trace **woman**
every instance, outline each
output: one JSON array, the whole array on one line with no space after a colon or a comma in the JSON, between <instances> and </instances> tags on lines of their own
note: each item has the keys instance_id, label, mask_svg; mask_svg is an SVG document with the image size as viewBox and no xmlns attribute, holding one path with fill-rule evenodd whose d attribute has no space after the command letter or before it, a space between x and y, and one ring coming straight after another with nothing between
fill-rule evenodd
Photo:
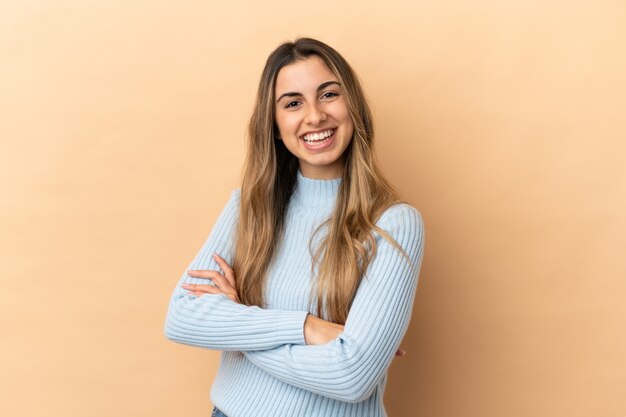
<instances>
[{"instance_id":1,"label":"woman","mask_svg":"<svg viewBox=\"0 0 626 417\"><path fill-rule=\"evenodd\" d=\"M418 210L400 201L394 188L385 180L376 165L372 152L373 132L371 113L356 75L340 54L324 43L307 37L283 44L269 55L260 82L256 105L249 125L249 141L241 188L234 190L206 242L173 292L165 325L165 335L173 341L223 351L218 373L211 389L214 416L243 417L269 416L276 417L318 416L365 417L386 415L382 401L388 368L409 324L423 248L423 222Z\"/></svg>"}]
</instances>

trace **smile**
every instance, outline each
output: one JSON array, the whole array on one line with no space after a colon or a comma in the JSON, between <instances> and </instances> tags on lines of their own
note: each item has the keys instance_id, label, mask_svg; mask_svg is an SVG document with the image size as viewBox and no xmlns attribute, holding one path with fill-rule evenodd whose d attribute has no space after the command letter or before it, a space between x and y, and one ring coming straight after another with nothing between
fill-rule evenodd
<instances>
[{"instance_id":1,"label":"smile","mask_svg":"<svg viewBox=\"0 0 626 417\"><path fill-rule=\"evenodd\" d=\"M335 130L336 129L329 129L325 131L307 134L302 137L303 140L308 143L313 143L322 142L332 136Z\"/></svg>"}]
</instances>

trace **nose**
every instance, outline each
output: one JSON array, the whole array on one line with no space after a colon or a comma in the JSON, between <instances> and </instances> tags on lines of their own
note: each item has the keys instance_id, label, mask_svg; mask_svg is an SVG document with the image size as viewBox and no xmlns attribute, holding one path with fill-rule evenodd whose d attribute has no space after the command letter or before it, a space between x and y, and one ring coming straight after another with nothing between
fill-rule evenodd
<instances>
[{"instance_id":1,"label":"nose","mask_svg":"<svg viewBox=\"0 0 626 417\"><path fill-rule=\"evenodd\" d=\"M316 125L326 120L326 115L323 110L318 104L313 104L308 107L306 114L305 122L312 125Z\"/></svg>"}]
</instances>

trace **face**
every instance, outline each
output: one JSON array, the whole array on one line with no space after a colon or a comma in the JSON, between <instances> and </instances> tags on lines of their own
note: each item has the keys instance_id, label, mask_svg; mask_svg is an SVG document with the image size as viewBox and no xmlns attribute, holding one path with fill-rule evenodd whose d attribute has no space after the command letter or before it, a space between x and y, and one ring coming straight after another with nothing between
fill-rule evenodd
<instances>
[{"instance_id":1,"label":"face","mask_svg":"<svg viewBox=\"0 0 626 417\"><path fill-rule=\"evenodd\" d=\"M299 60L280 69L277 77L275 89L275 119L281 139L289 151L298 158L302 175L309 178L324 179L338 178L342 176L345 159L344 153L352 139L354 128L344 97L343 87L336 77L319 57L314 55L304 60Z\"/></svg>"}]
</instances>

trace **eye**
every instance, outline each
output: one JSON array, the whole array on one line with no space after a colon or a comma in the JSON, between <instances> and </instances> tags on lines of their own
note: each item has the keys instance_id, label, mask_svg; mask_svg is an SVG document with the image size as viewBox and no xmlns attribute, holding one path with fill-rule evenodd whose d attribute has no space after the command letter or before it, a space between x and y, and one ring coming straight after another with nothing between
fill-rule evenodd
<instances>
[{"instance_id":1,"label":"eye","mask_svg":"<svg viewBox=\"0 0 626 417\"><path fill-rule=\"evenodd\" d=\"M322 98L332 98L337 96L340 94L330 91L329 92L325 92L322 96Z\"/></svg>"},{"instance_id":2,"label":"eye","mask_svg":"<svg viewBox=\"0 0 626 417\"><path fill-rule=\"evenodd\" d=\"M300 102L296 101L292 101L290 102L289 102L283 107L288 108L289 108L297 106L297 104Z\"/></svg>"}]
</instances>

